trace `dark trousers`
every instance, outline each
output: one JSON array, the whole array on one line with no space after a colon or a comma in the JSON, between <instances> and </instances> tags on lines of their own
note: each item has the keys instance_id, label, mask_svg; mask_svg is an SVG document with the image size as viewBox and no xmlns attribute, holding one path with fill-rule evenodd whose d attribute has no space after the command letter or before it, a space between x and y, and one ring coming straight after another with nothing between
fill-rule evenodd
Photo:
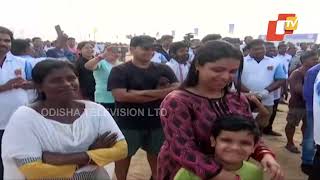
<instances>
[{"instance_id":1,"label":"dark trousers","mask_svg":"<svg viewBox=\"0 0 320 180\"><path fill-rule=\"evenodd\" d=\"M1 178L0 179L3 179L4 168L3 167L2 157L0 157L1 158L0 167L0 176ZM1 139L0 144L0 156L2 153L2 139L4 132L4 130L0 130L0 141Z\"/></svg>"},{"instance_id":2,"label":"dark trousers","mask_svg":"<svg viewBox=\"0 0 320 180\"><path fill-rule=\"evenodd\" d=\"M280 99L276 99L278 100L274 100L274 104L273 109L271 116L269 120L269 123L267 127L265 128L264 129L265 132L270 131L272 131L272 126L275 119L279 103Z\"/></svg>"},{"instance_id":3,"label":"dark trousers","mask_svg":"<svg viewBox=\"0 0 320 180\"><path fill-rule=\"evenodd\" d=\"M308 180L320 180L320 145L317 145L317 149L316 153L314 157L313 164L313 168Z\"/></svg>"}]
</instances>

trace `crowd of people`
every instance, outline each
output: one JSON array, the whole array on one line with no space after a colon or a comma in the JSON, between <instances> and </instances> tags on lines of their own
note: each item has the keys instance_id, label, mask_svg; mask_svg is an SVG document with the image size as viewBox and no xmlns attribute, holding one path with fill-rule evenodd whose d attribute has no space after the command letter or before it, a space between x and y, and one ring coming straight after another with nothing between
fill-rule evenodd
<instances>
[{"instance_id":1,"label":"crowd of people","mask_svg":"<svg viewBox=\"0 0 320 180\"><path fill-rule=\"evenodd\" d=\"M118 180L126 180L132 158L140 148L146 151L152 174L150 179L159 180L196 180L200 179L217 180L262 180L265 172L273 180L284 180L284 173L276 159L277 155L263 141L262 135L282 136L282 133L273 130L279 103L288 103L289 108L285 130L287 142L284 146L290 153L301 153L293 139L296 128L302 120L301 130L303 134L301 170L312 180L320 180L320 133L316 131L320 124L320 83L319 46L315 44L282 42L276 43L246 36L243 43L238 38L222 37L218 34L210 34L201 39L186 39L174 42L174 36L165 35L158 39L145 35L131 37L130 45L111 43L102 44L91 41L76 42L75 38L59 32L57 40L51 43L38 37L30 39L14 39L13 33L5 27L0 27L0 113L1 160L0 175L4 179L109 179L110 175L102 167L115 161L115 174ZM250 158L260 162L261 167L251 163Z\"/></svg>"}]
</instances>

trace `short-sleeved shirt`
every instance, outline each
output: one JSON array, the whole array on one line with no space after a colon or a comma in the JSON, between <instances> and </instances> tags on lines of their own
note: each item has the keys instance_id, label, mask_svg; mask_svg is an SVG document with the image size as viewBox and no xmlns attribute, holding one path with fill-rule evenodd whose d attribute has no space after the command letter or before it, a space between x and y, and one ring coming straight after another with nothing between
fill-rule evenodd
<instances>
[{"instance_id":1,"label":"short-sleeved shirt","mask_svg":"<svg viewBox=\"0 0 320 180\"><path fill-rule=\"evenodd\" d=\"M236 174L240 176L242 180L263 180L263 173L262 169L251 163L246 161L243 161L243 164L241 168L235 172ZM200 180L200 178L193 173L183 168L181 168L176 175L174 179L175 180Z\"/></svg>"},{"instance_id":2,"label":"short-sleeved shirt","mask_svg":"<svg viewBox=\"0 0 320 180\"><path fill-rule=\"evenodd\" d=\"M0 129L5 129L6 126L11 116L20 106L28 104L28 96L27 92L23 89L19 88L21 89L14 89L2 92L0 92L0 107L1 111L0 116ZM0 85L4 85L5 84L10 80L16 78L17 76L14 72L19 69L21 71L21 75L23 79L27 79L31 78L31 72L29 67L31 66L26 60L12 55L8 53L0 70Z\"/></svg>"},{"instance_id":3,"label":"short-sleeved shirt","mask_svg":"<svg viewBox=\"0 0 320 180\"><path fill-rule=\"evenodd\" d=\"M118 89L137 90L152 90L157 89L158 84L160 79L165 78L171 83L177 82L175 75L169 67L165 65L151 62L150 66L148 68L144 69L138 67L133 64L132 61L130 61L114 67L113 68L109 76L108 85L108 90ZM161 128L161 125L159 116L160 114L160 105L162 100L158 100L145 103L135 103L121 102L115 101L115 110L114 117L118 124L120 128L129 129Z\"/></svg>"},{"instance_id":4,"label":"short-sleeved shirt","mask_svg":"<svg viewBox=\"0 0 320 180\"><path fill-rule=\"evenodd\" d=\"M287 75L289 71L289 65L291 61L292 57L291 55L287 54L283 55L279 54L274 58L279 61L279 63L283 64L285 68Z\"/></svg>"},{"instance_id":5,"label":"short-sleeved shirt","mask_svg":"<svg viewBox=\"0 0 320 180\"><path fill-rule=\"evenodd\" d=\"M292 56L291 56L288 54L282 55L278 54L277 56L273 58L273 59L279 63L279 65L281 65L284 70L284 71L286 74L286 75L288 79L288 75L289 63L291 63ZM274 96L274 100L277 100L281 98L281 92L282 92L281 88L279 88L274 91L273 90Z\"/></svg>"},{"instance_id":6,"label":"short-sleeved shirt","mask_svg":"<svg viewBox=\"0 0 320 180\"><path fill-rule=\"evenodd\" d=\"M242 74L241 79L242 84L250 90L253 91L261 91L268 87L270 85L276 80L287 79L287 75L284 71L284 69L282 65L278 62L273 59L268 57L264 57L264 59L259 62L258 62L253 58L249 56L247 56L244 60L243 70ZM267 97L262 99L262 103L266 106L273 106L274 102L274 92L270 92L268 96Z\"/></svg>"},{"instance_id":7,"label":"short-sleeved shirt","mask_svg":"<svg viewBox=\"0 0 320 180\"><path fill-rule=\"evenodd\" d=\"M164 63L168 62L168 61L164 55L158 52L154 52L154 56L152 57L151 61L157 63Z\"/></svg>"},{"instance_id":8,"label":"short-sleeved shirt","mask_svg":"<svg viewBox=\"0 0 320 180\"><path fill-rule=\"evenodd\" d=\"M114 103L114 98L112 95L111 91L109 91L107 90L107 86L109 75L113 66L113 65L106 60L103 60L99 62L97 68L93 73L96 85L95 88L95 102L102 103Z\"/></svg>"},{"instance_id":9,"label":"short-sleeved shirt","mask_svg":"<svg viewBox=\"0 0 320 180\"><path fill-rule=\"evenodd\" d=\"M295 86L300 85L300 87L303 88L304 81L304 77L305 73L300 70L302 69L299 68L295 70L294 70L291 74L289 78L290 92L291 97L290 98L289 103L289 107L292 108L305 108L305 102L303 98L302 89L300 93L296 91Z\"/></svg>"},{"instance_id":10,"label":"short-sleeved shirt","mask_svg":"<svg viewBox=\"0 0 320 180\"><path fill-rule=\"evenodd\" d=\"M85 64L88 60L83 57L81 57L77 60L76 64L76 68L78 72L79 76L80 90L83 97L92 101L94 101L95 85L95 80L93 74L93 72L89 70L84 67Z\"/></svg>"},{"instance_id":11,"label":"short-sleeved shirt","mask_svg":"<svg viewBox=\"0 0 320 180\"><path fill-rule=\"evenodd\" d=\"M26 55L22 56L18 56L21 58L25 59L31 66L31 71L33 67L34 68L36 64L47 59L46 57L35 58L29 55Z\"/></svg>"},{"instance_id":12,"label":"short-sleeved shirt","mask_svg":"<svg viewBox=\"0 0 320 180\"><path fill-rule=\"evenodd\" d=\"M18 57L25 59L27 64L26 69L26 74L29 74L29 77L27 77L27 80L31 80L32 79L31 76L32 69L34 68L36 64L47 59L48 58L44 57L35 58L29 55L23 55ZM37 96L37 91L34 89L29 89L27 90L26 91L28 95L29 101L30 102L34 102L36 99L38 95Z\"/></svg>"},{"instance_id":13,"label":"short-sleeved shirt","mask_svg":"<svg viewBox=\"0 0 320 180\"><path fill-rule=\"evenodd\" d=\"M83 152L88 151L90 146L98 137L107 132L109 132L117 134L117 141L123 140L124 136L114 121L114 120L108 111L101 105L88 101L78 101L86 106L82 114L78 111L68 111L75 115L79 113L79 117L72 124L67 124L46 118L32 108L25 106L19 107L17 110L12 116L3 137L3 145L2 154L5 170L3 179L26 179L18 168L23 165L35 162L42 159L42 151L46 150L51 152L64 153ZM92 177L98 172L99 168L96 166L87 165L80 168L76 171L71 179L97 179ZM60 113L58 109L56 113Z\"/></svg>"}]
</instances>

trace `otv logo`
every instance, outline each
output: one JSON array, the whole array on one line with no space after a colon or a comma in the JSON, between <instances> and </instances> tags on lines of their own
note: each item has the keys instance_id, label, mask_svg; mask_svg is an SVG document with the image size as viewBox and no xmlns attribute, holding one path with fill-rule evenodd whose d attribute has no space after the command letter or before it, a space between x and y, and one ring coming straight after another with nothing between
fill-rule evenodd
<instances>
[{"instance_id":1,"label":"otv logo","mask_svg":"<svg viewBox=\"0 0 320 180\"><path fill-rule=\"evenodd\" d=\"M298 26L298 19L295 14L279 14L278 17L279 18L275 21L269 21L268 28L268 30L266 38L267 41L281 41L284 39L284 35L289 34L293 34L294 30L296 30ZM276 34L277 25L279 21L285 21L284 32L284 34Z\"/></svg>"}]
</instances>

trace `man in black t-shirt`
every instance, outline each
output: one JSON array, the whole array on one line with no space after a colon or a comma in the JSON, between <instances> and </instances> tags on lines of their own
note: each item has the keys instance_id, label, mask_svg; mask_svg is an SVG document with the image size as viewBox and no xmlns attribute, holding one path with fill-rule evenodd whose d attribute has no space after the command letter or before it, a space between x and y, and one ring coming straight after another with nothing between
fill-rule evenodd
<instances>
[{"instance_id":1,"label":"man in black t-shirt","mask_svg":"<svg viewBox=\"0 0 320 180\"><path fill-rule=\"evenodd\" d=\"M157 156L163 143L164 137L159 116L163 113L160 109L161 102L166 95L178 87L176 76L168 66L151 62L154 50L154 39L149 36L138 36L131 39L130 50L133 56L133 60L114 67L111 71L108 82L108 90L112 91L112 93L115 99L115 111L112 113L119 127L123 133L128 144L128 158L116 162L115 169L116 175L118 180L125 180L126 178L131 158L137 151L140 148L144 149L147 153L147 157L152 171L152 179L157 179Z\"/></svg>"}]
</instances>

